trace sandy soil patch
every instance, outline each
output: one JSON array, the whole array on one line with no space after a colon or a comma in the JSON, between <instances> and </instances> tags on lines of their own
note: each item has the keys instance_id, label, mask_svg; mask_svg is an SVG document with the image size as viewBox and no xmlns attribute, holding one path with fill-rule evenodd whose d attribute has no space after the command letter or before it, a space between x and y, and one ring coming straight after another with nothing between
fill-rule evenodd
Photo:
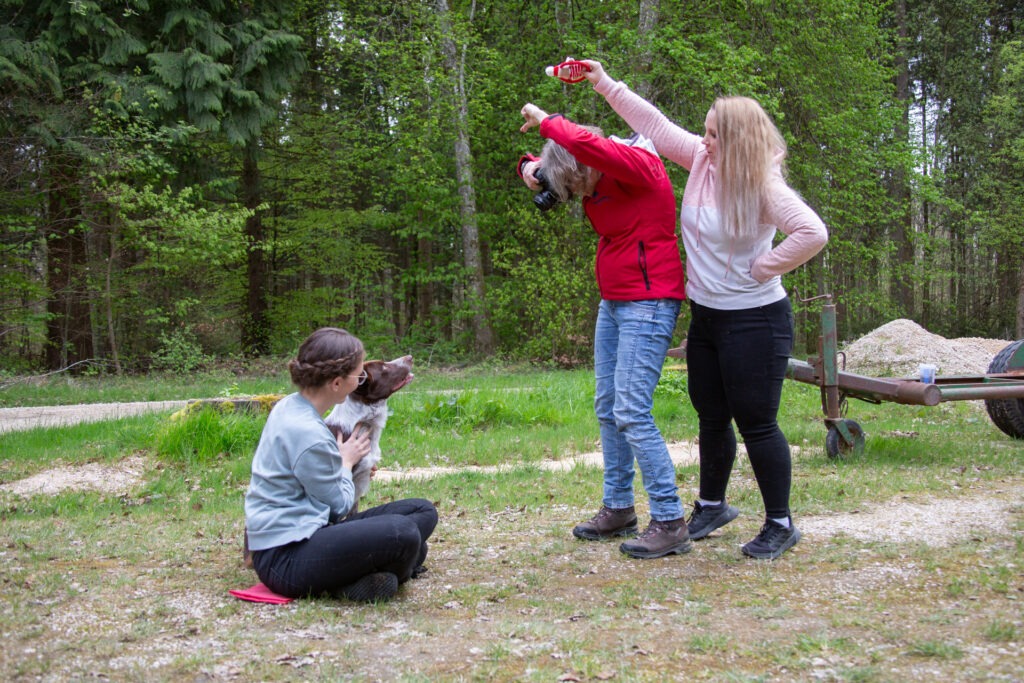
<instances>
[{"instance_id":1,"label":"sandy soil patch","mask_svg":"<svg viewBox=\"0 0 1024 683\"><path fill-rule=\"evenodd\" d=\"M23 496L40 495L53 495L70 490L94 491L116 495L127 495L143 481L145 473L153 468L144 457L131 456L114 465L92 463L62 466L1 486L0 490Z\"/></svg>"}]
</instances>

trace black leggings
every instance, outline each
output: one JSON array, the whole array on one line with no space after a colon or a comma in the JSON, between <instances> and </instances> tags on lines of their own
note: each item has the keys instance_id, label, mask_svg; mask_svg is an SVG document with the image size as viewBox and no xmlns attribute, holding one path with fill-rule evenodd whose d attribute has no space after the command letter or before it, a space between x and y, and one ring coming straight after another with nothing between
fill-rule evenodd
<instances>
[{"instance_id":1,"label":"black leggings","mask_svg":"<svg viewBox=\"0 0 1024 683\"><path fill-rule=\"evenodd\" d=\"M323 527L306 540L252 553L253 563L260 580L275 593L294 598L323 594L346 586L371 573L390 572L396 575L400 583L407 581L417 567L423 564L427 554L427 541L438 523L438 513L431 502L423 499L404 499L358 512L340 522Z\"/></svg>"},{"instance_id":2,"label":"black leggings","mask_svg":"<svg viewBox=\"0 0 1024 683\"><path fill-rule=\"evenodd\" d=\"M687 342L688 391L699 420L700 498L707 500L724 500L737 449L736 437L732 427L733 419L743 439L750 463L761 493L767 518L789 517L789 500L791 485L791 456L789 446L777 423L782 388L793 343L793 316L788 297L777 302L757 308L734 310L713 309L690 302L692 315Z\"/></svg>"}]
</instances>

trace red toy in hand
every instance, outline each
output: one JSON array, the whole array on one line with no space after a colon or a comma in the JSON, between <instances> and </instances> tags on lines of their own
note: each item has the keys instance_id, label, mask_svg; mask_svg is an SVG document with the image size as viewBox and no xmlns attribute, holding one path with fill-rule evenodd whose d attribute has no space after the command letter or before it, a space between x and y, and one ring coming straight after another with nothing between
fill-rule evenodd
<instances>
[{"instance_id":1,"label":"red toy in hand","mask_svg":"<svg viewBox=\"0 0 1024 683\"><path fill-rule=\"evenodd\" d=\"M576 60L567 60L557 65L546 67L545 72L548 76L556 77L567 83L578 83L585 80L585 73L590 72L590 67L583 62Z\"/></svg>"}]
</instances>

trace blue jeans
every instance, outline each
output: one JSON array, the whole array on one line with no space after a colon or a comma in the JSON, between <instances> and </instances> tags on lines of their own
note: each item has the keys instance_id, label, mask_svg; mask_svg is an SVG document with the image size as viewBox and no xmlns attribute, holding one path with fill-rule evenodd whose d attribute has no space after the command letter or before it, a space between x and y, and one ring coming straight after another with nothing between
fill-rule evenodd
<instances>
[{"instance_id":1,"label":"blue jeans","mask_svg":"<svg viewBox=\"0 0 1024 683\"><path fill-rule=\"evenodd\" d=\"M652 519L662 521L680 519L684 513L677 491L674 466L663 438L652 417L653 396L672 337L681 304L679 300L661 299L634 301L601 301L595 331L595 410L600 428L604 465L603 504L607 507L621 509L634 505L634 459L638 465L649 500Z\"/></svg>"},{"instance_id":2,"label":"blue jeans","mask_svg":"<svg viewBox=\"0 0 1024 683\"><path fill-rule=\"evenodd\" d=\"M765 306L739 310L718 310L690 302L692 315L687 342L688 390L699 420L700 498L707 500L723 500L736 456L737 442L732 426L733 420L743 438L751 467L760 490L768 518L788 517L791 482L791 456L788 442L778 426L777 417L785 375L793 345L793 316L789 298Z\"/></svg>"}]
</instances>

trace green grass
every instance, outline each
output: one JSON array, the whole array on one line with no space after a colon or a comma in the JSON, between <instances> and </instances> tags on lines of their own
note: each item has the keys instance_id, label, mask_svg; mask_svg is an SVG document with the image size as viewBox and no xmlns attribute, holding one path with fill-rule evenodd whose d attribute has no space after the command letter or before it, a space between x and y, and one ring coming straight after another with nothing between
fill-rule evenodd
<instances>
[{"instance_id":1,"label":"green grass","mask_svg":"<svg viewBox=\"0 0 1024 683\"><path fill-rule=\"evenodd\" d=\"M147 463L144 480L128 492L109 494L81 490L23 497L0 491L0 634L6 653L0 660L0 680L76 680L98 676L112 680L438 680L789 681L1012 680L1019 670L1024 554L1023 443L1006 438L974 404L954 403L931 408L851 402L848 416L863 425L868 441L863 456L839 461L826 456L818 390L787 382L780 421L794 448L793 508L796 521L846 513L854 524L860 513L909 501L946 500L952 516L959 498L1007 501L1009 531L958 539L938 553L930 545L809 535L778 563L746 561L737 550L759 527L760 497L747 459L738 459L728 494L743 515L684 557L640 562L623 559L613 543L581 543L568 532L600 502L601 474L598 468L544 469L542 462L598 449L591 372L482 367L459 371L418 369L416 382L392 399L384 468L455 466L453 474L375 482L367 505L407 496L428 497L441 511L425 577L404 587L399 601L370 607L328 600L303 600L279 608L230 600L225 590L255 581L240 563L241 509L252 453L265 417L205 410L174 420L168 413L0 435L0 484L61 467L120 463L131 457ZM670 365L656 394L655 419L669 442L694 440L697 421L686 397L686 374ZM251 392L222 377L151 379L146 394L153 399L288 392L280 377L253 380ZM56 378L15 403L106 401L127 388ZM690 464L676 470L681 495L687 503L697 492L698 469ZM647 505L637 477L641 516Z\"/></svg>"}]
</instances>

